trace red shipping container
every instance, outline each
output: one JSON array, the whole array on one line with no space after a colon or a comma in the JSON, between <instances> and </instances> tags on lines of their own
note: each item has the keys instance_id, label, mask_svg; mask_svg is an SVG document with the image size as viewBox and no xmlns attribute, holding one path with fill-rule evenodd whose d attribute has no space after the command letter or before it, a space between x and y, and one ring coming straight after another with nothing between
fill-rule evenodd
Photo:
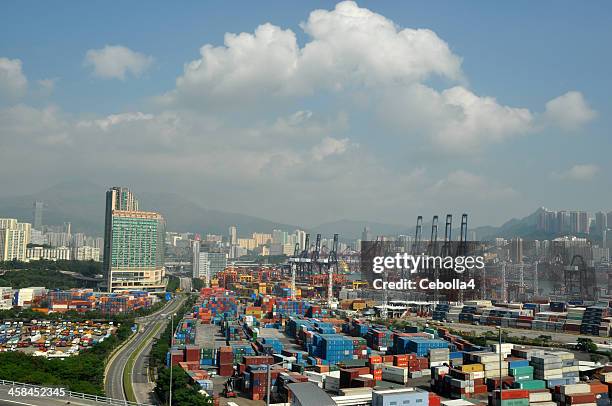
<instances>
[{"instance_id":1,"label":"red shipping container","mask_svg":"<svg viewBox=\"0 0 612 406\"><path fill-rule=\"evenodd\" d=\"M529 391L520 389L509 389L503 391L501 399L504 400L529 398ZM494 392L496 398L499 398L500 394L499 389Z\"/></svg>"},{"instance_id":2,"label":"red shipping container","mask_svg":"<svg viewBox=\"0 0 612 406\"><path fill-rule=\"evenodd\" d=\"M269 356L245 356L243 357L243 361L247 366L250 365L265 365L272 364L274 361L273 357Z\"/></svg>"},{"instance_id":3,"label":"red shipping container","mask_svg":"<svg viewBox=\"0 0 612 406\"><path fill-rule=\"evenodd\" d=\"M483 394L488 392L487 387L486 385L476 385L475 383L474 388L474 394Z\"/></svg>"},{"instance_id":4,"label":"red shipping container","mask_svg":"<svg viewBox=\"0 0 612 406\"><path fill-rule=\"evenodd\" d=\"M219 368L219 375L222 376L228 377L233 375L233 370L234 372L233 365L231 364L220 364L218 370Z\"/></svg>"},{"instance_id":5,"label":"red shipping container","mask_svg":"<svg viewBox=\"0 0 612 406\"><path fill-rule=\"evenodd\" d=\"M188 362L200 361L200 351L199 347L195 346L186 346L185 351L185 360Z\"/></svg>"},{"instance_id":6,"label":"red shipping container","mask_svg":"<svg viewBox=\"0 0 612 406\"><path fill-rule=\"evenodd\" d=\"M597 394L608 393L608 385L596 382L597 383L591 383L589 384L591 388L590 392L594 394Z\"/></svg>"},{"instance_id":7,"label":"red shipping container","mask_svg":"<svg viewBox=\"0 0 612 406\"><path fill-rule=\"evenodd\" d=\"M430 392L429 395L429 406L440 406L441 404L441 398L435 394Z\"/></svg>"},{"instance_id":8,"label":"red shipping container","mask_svg":"<svg viewBox=\"0 0 612 406\"><path fill-rule=\"evenodd\" d=\"M597 399L595 394L591 393L592 394L583 394L569 395L565 395L565 401L566 405L575 405L585 403L595 403Z\"/></svg>"},{"instance_id":9,"label":"red shipping container","mask_svg":"<svg viewBox=\"0 0 612 406\"><path fill-rule=\"evenodd\" d=\"M365 377L356 377L358 378L354 378L351 382L351 387L356 388L365 388L367 387L372 388L375 386L375 382L373 379Z\"/></svg>"}]
</instances>

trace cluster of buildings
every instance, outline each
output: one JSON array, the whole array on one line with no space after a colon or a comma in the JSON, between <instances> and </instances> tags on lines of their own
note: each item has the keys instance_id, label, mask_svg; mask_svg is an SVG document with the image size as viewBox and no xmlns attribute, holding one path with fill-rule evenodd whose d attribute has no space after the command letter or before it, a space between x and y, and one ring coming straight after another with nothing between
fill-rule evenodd
<instances>
[{"instance_id":1,"label":"cluster of buildings","mask_svg":"<svg viewBox=\"0 0 612 406\"><path fill-rule=\"evenodd\" d=\"M30 242L31 228L31 224L18 222L17 219L5 218L0 218L0 260L3 261L15 260L26 261L27 259L27 246Z\"/></svg>"},{"instance_id":2,"label":"cluster of buildings","mask_svg":"<svg viewBox=\"0 0 612 406\"><path fill-rule=\"evenodd\" d=\"M85 312L94 310L109 315L149 308L159 301L158 297L150 292L136 291L118 291L113 293L103 292L97 292L92 289L49 290L44 287L32 287L17 289L9 287L0 287L0 310L6 310L14 308L31 308L43 313L63 313L69 311Z\"/></svg>"},{"instance_id":3,"label":"cluster of buildings","mask_svg":"<svg viewBox=\"0 0 612 406\"><path fill-rule=\"evenodd\" d=\"M537 218L537 229L544 232L552 234L593 234L601 237L606 231L612 231L612 211L606 212L601 211L597 212L592 216L586 211L571 211L565 210L555 211L542 208L538 211Z\"/></svg>"},{"instance_id":4,"label":"cluster of buildings","mask_svg":"<svg viewBox=\"0 0 612 406\"><path fill-rule=\"evenodd\" d=\"M164 256L165 222L162 215L154 212L139 210L138 201L129 189L124 187L113 187L107 191L106 196L104 238L89 237L82 233L72 233L71 224L66 222L63 226L44 226L43 221L44 202L38 201L34 203L33 218L34 225L9 218L0 219L0 261L8 261L15 260L25 262L37 260L61 260L102 261L107 291L139 290L161 292L165 291L166 281L164 267Z\"/></svg>"},{"instance_id":5,"label":"cluster of buildings","mask_svg":"<svg viewBox=\"0 0 612 406\"><path fill-rule=\"evenodd\" d=\"M82 233L71 234L71 223L66 223L62 226L46 226L42 224L42 216L43 203L37 200L34 204L34 211L33 215L34 223L21 222L13 218L0 218L0 261L18 260L24 262L39 260L63 260L100 261L100 252L102 245L102 238L89 237Z\"/></svg>"}]
</instances>

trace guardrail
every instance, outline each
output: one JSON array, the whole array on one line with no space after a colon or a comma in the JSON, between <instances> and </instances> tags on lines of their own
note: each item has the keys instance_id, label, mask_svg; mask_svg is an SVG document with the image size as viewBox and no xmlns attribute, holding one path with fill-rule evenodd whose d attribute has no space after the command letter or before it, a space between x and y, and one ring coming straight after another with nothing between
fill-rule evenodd
<instances>
[{"instance_id":1,"label":"guardrail","mask_svg":"<svg viewBox=\"0 0 612 406\"><path fill-rule=\"evenodd\" d=\"M124 406L154 406L154 405L132 402L125 400L116 399L88 394L76 392L65 390L65 396L60 397L68 397L80 399L93 401L99 403L111 405ZM42 389L43 387L35 385L24 383L12 381L4 380L0 380L0 385L7 386L16 386L30 388L35 388Z\"/></svg>"}]
</instances>

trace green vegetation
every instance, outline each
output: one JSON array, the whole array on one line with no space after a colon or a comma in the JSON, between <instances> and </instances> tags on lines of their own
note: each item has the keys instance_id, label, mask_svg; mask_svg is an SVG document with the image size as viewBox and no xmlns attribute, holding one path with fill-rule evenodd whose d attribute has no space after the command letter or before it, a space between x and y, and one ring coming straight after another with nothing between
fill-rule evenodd
<instances>
[{"instance_id":1,"label":"green vegetation","mask_svg":"<svg viewBox=\"0 0 612 406\"><path fill-rule=\"evenodd\" d=\"M166 359L166 355L170 348L169 344L171 335L171 325L169 322L159 338L155 340L150 353L149 358L149 363L150 367L154 369L158 369L164 366Z\"/></svg>"},{"instance_id":2,"label":"green vegetation","mask_svg":"<svg viewBox=\"0 0 612 406\"><path fill-rule=\"evenodd\" d=\"M159 326L149 333L147 337L137 348L130 356L127 361L125 367L123 371L123 377L122 377L127 400L133 402L137 402L137 400L133 390L132 381L131 377L133 372L134 364L137 356L142 350L149 341L150 337L156 334L160 328Z\"/></svg>"},{"instance_id":3,"label":"green vegetation","mask_svg":"<svg viewBox=\"0 0 612 406\"><path fill-rule=\"evenodd\" d=\"M180 286L180 280L178 277L174 276L169 276L168 282L166 287L166 291L169 292L175 292Z\"/></svg>"},{"instance_id":4,"label":"green vegetation","mask_svg":"<svg viewBox=\"0 0 612 406\"><path fill-rule=\"evenodd\" d=\"M70 357L63 360L59 359L47 359L18 352L12 352L0 353L0 379L9 380L45 386L63 387L72 391L100 395L104 395L103 383L105 362L111 351L130 336L133 320L127 320L120 324L115 335L111 336L93 347L83 351L79 355Z\"/></svg>"},{"instance_id":5,"label":"green vegetation","mask_svg":"<svg viewBox=\"0 0 612 406\"><path fill-rule=\"evenodd\" d=\"M64 289L94 287L97 285L97 281L81 279L59 272L62 271L72 272L87 278L92 278L102 273L102 265L100 262L88 261L67 261L63 260L53 261L42 260L25 263L20 261L12 261L0 262L0 270L5 270L4 274L0 276L0 286L9 286L17 289L22 288L36 286L41 286L51 289Z\"/></svg>"},{"instance_id":6,"label":"green vegetation","mask_svg":"<svg viewBox=\"0 0 612 406\"><path fill-rule=\"evenodd\" d=\"M41 260L37 261L26 262L16 261L12 261L0 262L0 269L7 270L14 270L21 269L35 270L64 271L75 272L87 277L94 277L99 274L102 274L102 263L93 261L61 260L56 261Z\"/></svg>"},{"instance_id":7,"label":"green vegetation","mask_svg":"<svg viewBox=\"0 0 612 406\"><path fill-rule=\"evenodd\" d=\"M41 286L50 289L60 289L65 290L74 288L85 287L91 284L75 278L69 275L63 274L58 271L52 270L22 269L23 270L6 271L4 275L0 276L0 286L8 286L17 289L36 286Z\"/></svg>"},{"instance_id":8,"label":"green vegetation","mask_svg":"<svg viewBox=\"0 0 612 406\"><path fill-rule=\"evenodd\" d=\"M193 278L192 281L192 287L194 290L199 292L201 289L205 287L205 281L199 278Z\"/></svg>"},{"instance_id":9,"label":"green vegetation","mask_svg":"<svg viewBox=\"0 0 612 406\"><path fill-rule=\"evenodd\" d=\"M190 384L190 378L182 368L176 366L172 368L172 396L172 405L213 406L213 401L212 397L202 395L195 387ZM155 394L162 404L168 404L170 383L170 368L164 368L160 370L157 380L157 384L155 388Z\"/></svg>"},{"instance_id":10,"label":"green vegetation","mask_svg":"<svg viewBox=\"0 0 612 406\"><path fill-rule=\"evenodd\" d=\"M166 359L166 355L170 348L170 340L172 333L171 325L169 322L159 338L153 344L149 357L149 363L150 367L157 370L158 375L155 391L157 398L164 404L168 402L169 382L169 373L170 369L165 366ZM198 391L194 386L191 386L188 375L179 367L175 366L173 369L173 405L182 405L186 404L207 406L212 405L212 398L203 396ZM191 295L182 307L176 313L181 316L191 309L197 298L197 295ZM175 318L176 323L181 318Z\"/></svg>"},{"instance_id":11,"label":"green vegetation","mask_svg":"<svg viewBox=\"0 0 612 406\"><path fill-rule=\"evenodd\" d=\"M149 355L149 364L152 369L157 369L163 367L166 361L166 355L169 350L170 346L169 344L172 332L170 323L168 323L158 339L155 340ZM175 318L175 327L181 316L190 310L197 299L197 295L190 295L190 296L180 309L175 313L180 316Z\"/></svg>"},{"instance_id":12,"label":"green vegetation","mask_svg":"<svg viewBox=\"0 0 612 406\"><path fill-rule=\"evenodd\" d=\"M577 339L577 343L576 348L579 350L584 352L595 353L599 350L598 349L597 345L591 340L593 339L580 337Z\"/></svg>"}]
</instances>

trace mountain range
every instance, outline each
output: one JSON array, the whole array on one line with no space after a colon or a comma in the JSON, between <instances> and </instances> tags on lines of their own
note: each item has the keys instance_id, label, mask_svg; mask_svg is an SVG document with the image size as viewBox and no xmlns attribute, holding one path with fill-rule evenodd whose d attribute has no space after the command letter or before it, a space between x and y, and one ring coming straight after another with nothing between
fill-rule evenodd
<instances>
[{"instance_id":1,"label":"mountain range","mask_svg":"<svg viewBox=\"0 0 612 406\"><path fill-rule=\"evenodd\" d=\"M93 236L101 236L103 232L105 196L105 187L84 181L72 181L60 183L36 193L11 197L0 197L0 217L17 218L21 221L32 221L32 209L34 201L44 201L43 223L49 225L55 225L71 222L73 232L81 232ZM142 192L136 191L141 209L159 212L166 218L168 231L194 232L226 235L230 225L238 225L239 236L247 236L255 232L271 232L274 228L292 232L300 226L280 223L258 217L206 208L178 194ZM335 233L340 234L342 240L351 240L360 238L364 227L368 228L372 236L383 235L414 235L414 226L344 219L307 228L307 232L318 233L330 237ZM499 227L486 226L469 229L476 232L477 238L508 237L518 236L532 238L549 238L536 230L538 212L543 209L537 211L521 219L511 219ZM423 224L423 236L428 239L431 222ZM444 233L442 221L439 226L439 237ZM453 235L458 235L458 230L453 229Z\"/></svg>"}]
</instances>

